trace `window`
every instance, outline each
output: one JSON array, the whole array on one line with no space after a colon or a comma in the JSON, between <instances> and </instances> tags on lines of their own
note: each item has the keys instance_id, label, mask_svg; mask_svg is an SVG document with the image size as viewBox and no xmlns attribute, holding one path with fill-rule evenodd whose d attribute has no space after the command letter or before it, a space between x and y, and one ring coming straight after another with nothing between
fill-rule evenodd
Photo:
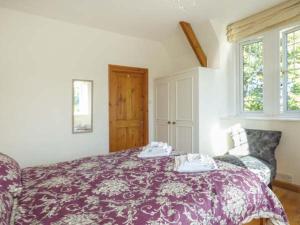
<instances>
[{"instance_id":1,"label":"window","mask_svg":"<svg viewBox=\"0 0 300 225\"><path fill-rule=\"evenodd\" d=\"M282 32L282 61L281 84L281 96L282 112L300 112L300 26L292 29Z\"/></svg>"},{"instance_id":2,"label":"window","mask_svg":"<svg viewBox=\"0 0 300 225\"><path fill-rule=\"evenodd\" d=\"M238 78L238 82L237 86L239 94L237 104L238 113L242 116L259 117L277 117L300 120L300 26L299 25L282 30L278 29L267 31L259 37L239 43L238 48L239 54L237 66Z\"/></svg>"},{"instance_id":3,"label":"window","mask_svg":"<svg viewBox=\"0 0 300 225\"><path fill-rule=\"evenodd\" d=\"M242 112L263 112L263 43L262 39L255 40L244 42L240 44L240 69L241 81L242 103Z\"/></svg>"}]
</instances>

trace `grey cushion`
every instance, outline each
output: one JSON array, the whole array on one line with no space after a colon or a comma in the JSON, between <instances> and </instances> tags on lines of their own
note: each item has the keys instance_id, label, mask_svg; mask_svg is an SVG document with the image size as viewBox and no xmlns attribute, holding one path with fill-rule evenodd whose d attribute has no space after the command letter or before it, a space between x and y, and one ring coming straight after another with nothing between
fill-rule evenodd
<instances>
[{"instance_id":1,"label":"grey cushion","mask_svg":"<svg viewBox=\"0 0 300 225\"><path fill-rule=\"evenodd\" d=\"M251 129L245 129L247 135L247 139L249 148L249 153L250 155L258 158L267 162L272 165L275 169L276 171L276 164L277 164L275 156L275 150L279 143L281 138L281 132L279 131L256 130Z\"/></svg>"}]
</instances>

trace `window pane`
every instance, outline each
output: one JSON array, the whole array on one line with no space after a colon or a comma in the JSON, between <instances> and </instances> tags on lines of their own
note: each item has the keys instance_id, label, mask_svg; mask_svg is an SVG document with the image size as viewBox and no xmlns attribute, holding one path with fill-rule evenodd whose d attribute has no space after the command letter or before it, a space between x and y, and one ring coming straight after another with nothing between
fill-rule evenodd
<instances>
[{"instance_id":1,"label":"window pane","mask_svg":"<svg viewBox=\"0 0 300 225\"><path fill-rule=\"evenodd\" d=\"M285 59L287 63L286 74L287 77L286 82L287 82L286 86L287 110L291 111L300 110L300 30L296 30L296 31L288 33L286 36L286 43L287 49L285 50L286 52L286 59Z\"/></svg>"},{"instance_id":2,"label":"window pane","mask_svg":"<svg viewBox=\"0 0 300 225\"><path fill-rule=\"evenodd\" d=\"M295 41L298 42L299 42L300 38L300 29L296 31L295 30L294 37Z\"/></svg>"},{"instance_id":3,"label":"window pane","mask_svg":"<svg viewBox=\"0 0 300 225\"><path fill-rule=\"evenodd\" d=\"M248 44L242 44L242 65L243 87L243 110L247 112L263 111L263 41L258 41Z\"/></svg>"},{"instance_id":4,"label":"window pane","mask_svg":"<svg viewBox=\"0 0 300 225\"><path fill-rule=\"evenodd\" d=\"M288 96L288 110L300 110L300 69L296 70L290 70L288 73L288 82L287 86Z\"/></svg>"},{"instance_id":5,"label":"window pane","mask_svg":"<svg viewBox=\"0 0 300 225\"><path fill-rule=\"evenodd\" d=\"M287 36L288 43L290 43L294 41L294 33L289 33Z\"/></svg>"},{"instance_id":6,"label":"window pane","mask_svg":"<svg viewBox=\"0 0 300 225\"><path fill-rule=\"evenodd\" d=\"M287 51L287 56L288 70L299 69L300 69L300 56L299 52L300 48L300 43L295 43L292 45L288 46Z\"/></svg>"}]
</instances>

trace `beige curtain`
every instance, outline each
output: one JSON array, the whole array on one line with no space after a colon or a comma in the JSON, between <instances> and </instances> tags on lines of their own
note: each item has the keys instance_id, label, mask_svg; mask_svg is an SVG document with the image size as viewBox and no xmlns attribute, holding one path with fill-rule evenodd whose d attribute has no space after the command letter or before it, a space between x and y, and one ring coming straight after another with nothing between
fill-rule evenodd
<instances>
[{"instance_id":1,"label":"beige curtain","mask_svg":"<svg viewBox=\"0 0 300 225\"><path fill-rule=\"evenodd\" d=\"M241 20L228 25L227 30L227 37L229 42L235 42L247 37L278 27L291 23L295 22L300 21L300 0L289 0L275 6L271 8L258 13Z\"/></svg>"}]
</instances>

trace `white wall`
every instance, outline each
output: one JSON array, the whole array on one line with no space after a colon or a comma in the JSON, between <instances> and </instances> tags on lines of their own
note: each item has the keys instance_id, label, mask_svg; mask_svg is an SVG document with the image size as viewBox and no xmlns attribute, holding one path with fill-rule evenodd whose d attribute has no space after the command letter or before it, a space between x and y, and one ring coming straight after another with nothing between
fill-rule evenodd
<instances>
[{"instance_id":1,"label":"white wall","mask_svg":"<svg viewBox=\"0 0 300 225\"><path fill-rule=\"evenodd\" d=\"M225 154L228 150L226 134L221 128L220 123L220 118L224 112L224 106L225 108L223 92L224 94L226 91L226 87L223 82L225 75L220 69L205 69L201 68L199 76L199 152L203 154L213 155L212 156Z\"/></svg>"},{"instance_id":2,"label":"white wall","mask_svg":"<svg viewBox=\"0 0 300 225\"><path fill-rule=\"evenodd\" d=\"M164 74L169 74L169 66L168 55L161 43L142 39L134 38L100 30L75 25L11 10L0 8L0 151L10 155L20 162L22 166L27 166L61 161L108 152L108 64L115 64L149 68L149 101L150 135L153 129L152 88L153 77ZM71 107L72 79L94 79L94 132L89 134L79 134L73 135L71 131Z\"/></svg>"},{"instance_id":3,"label":"white wall","mask_svg":"<svg viewBox=\"0 0 300 225\"><path fill-rule=\"evenodd\" d=\"M200 66L199 62L196 57L188 41L179 24L178 24L173 34L168 38L162 42L166 49L168 53L171 60L172 66L171 68L172 72L176 72L191 68ZM196 35L207 57L208 61L208 67L213 68L220 68L219 49L219 43L217 37L213 28L209 20L201 23L195 24L191 24Z\"/></svg>"}]
</instances>

